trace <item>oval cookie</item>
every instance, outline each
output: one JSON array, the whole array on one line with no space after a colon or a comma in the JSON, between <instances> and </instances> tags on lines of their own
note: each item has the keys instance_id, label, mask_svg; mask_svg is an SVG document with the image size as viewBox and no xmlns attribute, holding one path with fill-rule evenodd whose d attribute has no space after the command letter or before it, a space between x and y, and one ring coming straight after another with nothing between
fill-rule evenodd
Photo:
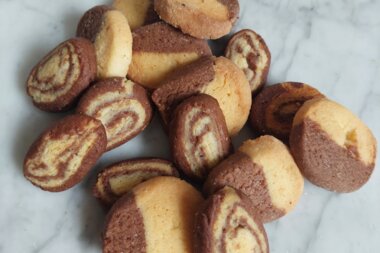
<instances>
[{"instance_id":1,"label":"oval cookie","mask_svg":"<svg viewBox=\"0 0 380 253\"><path fill-rule=\"evenodd\" d=\"M172 176L177 177L179 176L177 170L171 162L162 159L154 158L142 158L138 159L132 159L114 164L104 169L99 175L95 186L93 190L95 197L107 204L111 204L121 197L123 195L139 184L152 178L159 176Z\"/></svg>"},{"instance_id":2,"label":"oval cookie","mask_svg":"<svg viewBox=\"0 0 380 253\"><path fill-rule=\"evenodd\" d=\"M194 188L185 182L173 177L156 177L138 185L128 194L117 201L107 216L106 224L104 234L103 253L110 253L118 252L131 253L142 252L149 253L194 253L194 243L192 234L194 227L194 218L196 210L203 201L201 194Z\"/></svg>"},{"instance_id":3,"label":"oval cookie","mask_svg":"<svg viewBox=\"0 0 380 253\"><path fill-rule=\"evenodd\" d=\"M375 165L376 155L376 142L375 138L370 130L359 118L343 106L324 98L318 98L307 101L298 111L294 119L290 137L290 145L292 153L296 161L304 176L315 185L319 186L331 191L340 192L351 192L357 190L367 182L373 171Z\"/></svg>"},{"instance_id":4,"label":"oval cookie","mask_svg":"<svg viewBox=\"0 0 380 253\"><path fill-rule=\"evenodd\" d=\"M107 151L115 148L125 143L143 131L151 121L152 115L152 110L148 96L144 88L124 78L117 77L103 80L93 85L85 94L81 99L76 110L79 113L85 114L95 118L101 121L105 127L107 135Z\"/></svg>"},{"instance_id":5,"label":"oval cookie","mask_svg":"<svg viewBox=\"0 0 380 253\"><path fill-rule=\"evenodd\" d=\"M185 100L178 106L174 112L170 127L169 136L172 153L175 162L185 173L188 177L198 180L204 180L210 170L226 157L231 151L232 147L224 117L217 101L209 95L201 94L189 98Z\"/></svg>"},{"instance_id":6,"label":"oval cookie","mask_svg":"<svg viewBox=\"0 0 380 253\"><path fill-rule=\"evenodd\" d=\"M47 130L33 143L25 157L24 164L24 176L35 185L46 191L58 192L71 188L82 180L104 152L107 143L105 130L101 122L88 116L75 114L68 116L59 121L49 129Z\"/></svg>"},{"instance_id":7,"label":"oval cookie","mask_svg":"<svg viewBox=\"0 0 380 253\"><path fill-rule=\"evenodd\" d=\"M96 76L96 59L95 50L91 42L82 38L73 38L62 43L54 49L47 55L34 67L29 75L27 82L27 92L32 99L35 106L46 111L56 112L65 110L70 108L74 103L83 90L89 86L90 82L94 80Z\"/></svg>"}]
</instances>

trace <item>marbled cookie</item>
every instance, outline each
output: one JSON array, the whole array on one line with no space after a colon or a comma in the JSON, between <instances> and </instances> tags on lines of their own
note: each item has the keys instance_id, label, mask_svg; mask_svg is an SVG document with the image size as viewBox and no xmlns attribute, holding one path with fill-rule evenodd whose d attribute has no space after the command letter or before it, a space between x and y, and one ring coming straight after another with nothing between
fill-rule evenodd
<instances>
[{"instance_id":1,"label":"marbled cookie","mask_svg":"<svg viewBox=\"0 0 380 253\"><path fill-rule=\"evenodd\" d=\"M324 98L318 98L306 101L296 114L294 119L290 137L290 145L292 153L299 167L306 178L316 185L335 192L351 192L357 190L367 182L373 171L375 165L376 153L376 142L375 138L370 130L359 118L343 106Z\"/></svg>"},{"instance_id":2,"label":"marbled cookie","mask_svg":"<svg viewBox=\"0 0 380 253\"><path fill-rule=\"evenodd\" d=\"M303 192L304 180L298 168L286 146L282 142L271 136L262 136L262 137L244 142L237 152L221 163L211 171L204 186L205 193L209 195L225 186L229 186L239 190L249 197L263 222L269 222L279 218L292 210L299 200Z\"/></svg>"},{"instance_id":3,"label":"marbled cookie","mask_svg":"<svg viewBox=\"0 0 380 253\"><path fill-rule=\"evenodd\" d=\"M235 63L239 68L243 70L250 84L251 90L254 94L258 92L265 84L267 79L269 69L271 61L271 55L269 50L265 42L261 36L253 31L248 29L244 29L233 35L228 44L226 49L225 56Z\"/></svg>"},{"instance_id":4,"label":"marbled cookie","mask_svg":"<svg viewBox=\"0 0 380 253\"><path fill-rule=\"evenodd\" d=\"M202 209L196 214L196 228L195 232L196 242L196 250L193 252L202 253L269 253L269 248L267 236L264 228L259 216L255 213L255 207L245 195L229 187L225 187L216 193L210 196L206 201Z\"/></svg>"},{"instance_id":5,"label":"marbled cookie","mask_svg":"<svg viewBox=\"0 0 380 253\"><path fill-rule=\"evenodd\" d=\"M92 41L95 46L97 61L97 75L99 79L110 77L124 77L127 75L132 56L132 34L126 17L119 11L104 5L94 7L86 12L79 22L77 29L77 36L86 38Z\"/></svg>"},{"instance_id":6,"label":"marbled cookie","mask_svg":"<svg viewBox=\"0 0 380 253\"><path fill-rule=\"evenodd\" d=\"M174 112L170 127L169 136L172 155L176 164L191 178L202 181L206 178L209 171L211 169L228 156L232 149L231 141L229 137L227 128L223 114L216 99L206 94L201 94L189 98L185 100L178 106Z\"/></svg>"},{"instance_id":7,"label":"marbled cookie","mask_svg":"<svg viewBox=\"0 0 380 253\"><path fill-rule=\"evenodd\" d=\"M113 0L113 7L123 13L127 19L131 29L133 30L144 25L150 24L156 22L160 20L157 14L154 10L153 0Z\"/></svg>"},{"instance_id":8,"label":"marbled cookie","mask_svg":"<svg viewBox=\"0 0 380 253\"><path fill-rule=\"evenodd\" d=\"M125 143L143 131L151 121L152 115L152 110L148 95L144 88L133 82L121 77L103 79L92 86L84 95L81 99L76 110L79 113L88 115L101 121L105 127L107 135L107 150L110 150Z\"/></svg>"},{"instance_id":9,"label":"marbled cookie","mask_svg":"<svg viewBox=\"0 0 380 253\"><path fill-rule=\"evenodd\" d=\"M208 39L216 39L228 34L231 30L238 17L240 8L238 0L206 0L208 1L200 0L154 0L154 6L161 19L174 26L180 29L185 33L197 38Z\"/></svg>"},{"instance_id":10,"label":"marbled cookie","mask_svg":"<svg viewBox=\"0 0 380 253\"><path fill-rule=\"evenodd\" d=\"M96 198L107 204L111 204L121 197L123 195L139 184L152 178L159 176L169 176L178 177L179 175L177 170L171 162L162 159L154 158L142 158L138 159L133 159L120 162L109 166L99 173L97 181L93 191Z\"/></svg>"},{"instance_id":11,"label":"marbled cookie","mask_svg":"<svg viewBox=\"0 0 380 253\"><path fill-rule=\"evenodd\" d=\"M305 101L315 98L319 98L324 97L318 90L304 83L290 82L284 82L264 88L255 98L252 105L250 120L252 127L262 134L271 134L285 141L288 141L291 128L294 116Z\"/></svg>"},{"instance_id":12,"label":"marbled cookie","mask_svg":"<svg viewBox=\"0 0 380 253\"><path fill-rule=\"evenodd\" d=\"M176 106L183 100L193 95L201 93L210 95L217 100L226 120L227 128L230 136L236 135L246 123L249 113L252 101L250 87L248 82L243 72L232 62L226 58L222 57L203 57L197 61L178 70L174 73L164 82L162 86L155 90L151 96L158 109L162 117L164 125L168 125L170 120L170 116Z\"/></svg>"},{"instance_id":13,"label":"marbled cookie","mask_svg":"<svg viewBox=\"0 0 380 253\"><path fill-rule=\"evenodd\" d=\"M168 75L180 67L195 61L201 57L207 55L211 55L211 51L206 41L194 38L183 34L178 30L163 22L159 22L136 29L133 33L133 56L131 65L128 73L128 77L148 88L152 89L157 88Z\"/></svg>"},{"instance_id":14,"label":"marbled cookie","mask_svg":"<svg viewBox=\"0 0 380 253\"><path fill-rule=\"evenodd\" d=\"M104 233L104 238L103 253L113 253L117 252L130 253L142 252L147 253L194 253L194 248L193 233L196 210L203 201L201 194L194 188L186 182L173 177L156 177L138 185L128 194L117 201L112 208L107 217L106 225Z\"/></svg>"},{"instance_id":15,"label":"marbled cookie","mask_svg":"<svg viewBox=\"0 0 380 253\"><path fill-rule=\"evenodd\" d=\"M83 179L105 150L107 141L104 128L100 121L88 116L75 114L68 116L59 121L49 129L42 134L33 144L26 155L24 162L24 176L35 185L44 190L54 192L63 191L72 187L78 183Z\"/></svg>"},{"instance_id":16,"label":"marbled cookie","mask_svg":"<svg viewBox=\"0 0 380 253\"><path fill-rule=\"evenodd\" d=\"M34 67L29 75L27 82L27 91L36 106L42 110L55 112L69 109L83 90L96 78L96 59L95 50L91 42L82 38L73 38L62 43L54 49L47 55Z\"/></svg>"}]
</instances>

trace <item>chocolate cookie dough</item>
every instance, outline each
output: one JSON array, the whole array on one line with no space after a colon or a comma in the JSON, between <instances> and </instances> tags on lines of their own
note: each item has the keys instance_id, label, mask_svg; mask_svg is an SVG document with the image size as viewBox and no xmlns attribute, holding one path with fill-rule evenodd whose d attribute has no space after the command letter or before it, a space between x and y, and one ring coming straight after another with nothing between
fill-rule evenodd
<instances>
[{"instance_id":1,"label":"chocolate cookie dough","mask_svg":"<svg viewBox=\"0 0 380 253\"><path fill-rule=\"evenodd\" d=\"M58 192L63 191L72 187L81 181L104 152L107 143L105 130L101 122L88 116L75 114L68 116L59 121L49 129L47 130L33 143L25 157L24 164L24 176L35 185L46 191Z\"/></svg>"},{"instance_id":2,"label":"chocolate cookie dough","mask_svg":"<svg viewBox=\"0 0 380 253\"><path fill-rule=\"evenodd\" d=\"M47 55L34 67L29 75L27 82L27 92L32 99L35 106L46 111L56 112L65 110L70 108L84 89L86 89L96 76L96 59L95 50L91 42L82 38L73 38L62 43L54 49Z\"/></svg>"},{"instance_id":3,"label":"chocolate cookie dough","mask_svg":"<svg viewBox=\"0 0 380 253\"><path fill-rule=\"evenodd\" d=\"M252 93L256 94L265 84L267 79L267 78L271 60L271 55L269 50L265 42L261 36L253 31L248 29L244 29L233 35L228 44L226 49L225 56L235 63L239 68L243 70L246 76L249 81Z\"/></svg>"},{"instance_id":4,"label":"chocolate cookie dough","mask_svg":"<svg viewBox=\"0 0 380 253\"><path fill-rule=\"evenodd\" d=\"M229 187L225 187L216 193L210 196L206 201L201 211L196 214L196 228L195 232L196 242L196 250L193 252L202 253L217 253L221 252L230 253L269 253L269 248L267 236L262 223L256 213L255 208L247 197L243 194Z\"/></svg>"},{"instance_id":5,"label":"chocolate cookie dough","mask_svg":"<svg viewBox=\"0 0 380 253\"><path fill-rule=\"evenodd\" d=\"M208 1L200 0L154 0L154 6L161 19L174 26L180 29L185 33L197 38L206 39L216 39L228 34L231 30L238 17L240 8L238 0L206 0Z\"/></svg>"},{"instance_id":6,"label":"chocolate cookie dough","mask_svg":"<svg viewBox=\"0 0 380 253\"><path fill-rule=\"evenodd\" d=\"M223 114L216 99L208 95L200 94L189 98L185 100L178 106L174 112L170 127L169 136L172 155L175 162L184 173L191 178L202 181L206 178L209 171L221 161L228 156L232 149L231 141L229 137L227 128Z\"/></svg>"},{"instance_id":7,"label":"chocolate cookie dough","mask_svg":"<svg viewBox=\"0 0 380 253\"><path fill-rule=\"evenodd\" d=\"M244 142L237 152L221 163L211 171L204 186L204 192L209 195L226 186L229 186L239 190L249 197L259 216L263 222L269 222L279 218L291 211L297 204L303 192L304 180L298 168L286 146L282 142L271 136L263 136L257 139Z\"/></svg>"},{"instance_id":8,"label":"chocolate cookie dough","mask_svg":"<svg viewBox=\"0 0 380 253\"><path fill-rule=\"evenodd\" d=\"M123 195L139 184L152 178L159 176L172 176L177 177L179 176L177 170L171 162L162 159L154 158L140 158L138 159L133 159L120 162L109 166L99 173L96 184L93 190L94 196L106 204L112 204Z\"/></svg>"},{"instance_id":9,"label":"chocolate cookie dough","mask_svg":"<svg viewBox=\"0 0 380 253\"><path fill-rule=\"evenodd\" d=\"M211 55L211 51L206 41L194 38L184 34L164 22L159 22L136 29L133 33L133 56L131 65L127 76L132 80L137 82L150 89L154 89L160 86L165 78L175 70L183 66L195 61L201 57L207 55Z\"/></svg>"},{"instance_id":10,"label":"chocolate cookie dough","mask_svg":"<svg viewBox=\"0 0 380 253\"><path fill-rule=\"evenodd\" d=\"M97 75L99 79L111 77L124 77L127 75L132 56L132 34L127 20L123 14L119 11L104 5L94 7L86 12L79 22L77 29L77 36L86 38L92 41L95 47L97 60Z\"/></svg>"},{"instance_id":11,"label":"chocolate cookie dough","mask_svg":"<svg viewBox=\"0 0 380 253\"><path fill-rule=\"evenodd\" d=\"M304 83L290 82L284 82L264 88L255 98L252 105L250 120L251 126L261 134L271 134L285 141L288 141L291 128L294 116L305 101L315 98L320 98L324 97L318 90Z\"/></svg>"},{"instance_id":12,"label":"chocolate cookie dough","mask_svg":"<svg viewBox=\"0 0 380 253\"><path fill-rule=\"evenodd\" d=\"M104 233L103 248L103 253L113 253L117 252L130 253L142 252L149 253L194 253L194 247L193 235L194 225L194 219L196 210L203 201L201 194L194 188L185 182L173 177L156 177L138 185L128 194L117 201L108 214Z\"/></svg>"},{"instance_id":13,"label":"chocolate cookie dough","mask_svg":"<svg viewBox=\"0 0 380 253\"><path fill-rule=\"evenodd\" d=\"M79 113L88 115L101 121L105 127L107 135L107 151L115 148L125 143L143 131L151 121L152 115L152 108L147 93L144 88L133 82L121 77L117 77L102 80L93 85L84 95L81 99L76 110Z\"/></svg>"},{"instance_id":14,"label":"chocolate cookie dough","mask_svg":"<svg viewBox=\"0 0 380 253\"><path fill-rule=\"evenodd\" d=\"M230 136L236 135L246 123L249 113L252 101L250 87L248 82L243 72L232 62L226 58L222 57L203 57L197 61L178 70L162 83L164 84L152 93L152 99L159 111L163 120L163 124L167 126L170 121L170 117L175 107L185 99L193 95L201 93L210 95L217 100L226 120L227 128Z\"/></svg>"},{"instance_id":15,"label":"chocolate cookie dough","mask_svg":"<svg viewBox=\"0 0 380 253\"><path fill-rule=\"evenodd\" d=\"M290 145L292 153L296 161L304 176L315 185L319 186L331 191L340 192L351 192L357 190L367 182L373 171L375 165L376 153L376 140L369 128L356 116L346 108L330 100L323 98L318 98L306 101L294 117L293 125L290 137Z\"/></svg>"}]
</instances>

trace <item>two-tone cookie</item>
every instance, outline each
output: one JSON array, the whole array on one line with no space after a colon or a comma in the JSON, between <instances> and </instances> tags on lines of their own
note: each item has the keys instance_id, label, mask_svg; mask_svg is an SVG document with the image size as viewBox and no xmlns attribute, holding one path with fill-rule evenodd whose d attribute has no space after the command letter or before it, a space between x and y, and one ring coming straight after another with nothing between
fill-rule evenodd
<instances>
[{"instance_id":1,"label":"two-tone cookie","mask_svg":"<svg viewBox=\"0 0 380 253\"><path fill-rule=\"evenodd\" d=\"M177 170L172 163L166 160L155 158L140 158L138 159L133 159L119 162L106 167L98 176L96 184L93 190L94 196L106 204L112 204L123 195L139 184L155 177L162 176L169 176L178 177L179 175Z\"/></svg>"},{"instance_id":2,"label":"two-tone cookie","mask_svg":"<svg viewBox=\"0 0 380 253\"><path fill-rule=\"evenodd\" d=\"M251 126L261 134L268 134L273 135L285 141L288 141L294 116L305 101L315 98L320 98L324 97L318 90L304 83L290 82L284 82L264 88L255 98L252 105L250 120Z\"/></svg>"},{"instance_id":3,"label":"two-tone cookie","mask_svg":"<svg viewBox=\"0 0 380 253\"><path fill-rule=\"evenodd\" d=\"M95 47L97 62L97 75L99 79L111 77L124 77L127 75L132 56L132 34L126 17L119 11L104 5L94 7L86 12L81 19L77 28L77 36L86 38L92 41Z\"/></svg>"},{"instance_id":4,"label":"two-tone cookie","mask_svg":"<svg viewBox=\"0 0 380 253\"><path fill-rule=\"evenodd\" d=\"M32 99L35 106L43 110L55 112L65 110L70 108L84 89L86 89L96 76L96 57L95 50L91 42L82 38L73 38L62 43L45 56L32 70L27 81L27 92Z\"/></svg>"},{"instance_id":5,"label":"two-tone cookie","mask_svg":"<svg viewBox=\"0 0 380 253\"><path fill-rule=\"evenodd\" d=\"M248 117L252 101L250 87L248 81L243 72L232 62L226 58L222 57L203 57L197 61L182 68L175 72L164 82L162 86L155 90L152 95L152 99L159 111L163 120L163 124L167 126L170 121L170 116L173 112L175 107L185 99L196 94L200 93L209 95L213 97L217 100L225 118L228 131L230 136L236 135L242 128L246 122Z\"/></svg>"},{"instance_id":6,"label":"two-tone cookie","mask_svg":"<svg viewBox=\"0 0 380 253\"><path fill-rule=\"evenodd\" d=\"M267 79L271 61L271 55L269 50L263 38L258 34L253 31L248 29L244 29L233 35L230 40L226 48L225 55L228 58L233 62L241 69L243 70L246 76L249 81L252 93L256 94L265 84Z\"/></svg>"},{"instance_id":7,"label":"two-tone cookie","mask_svg":"<svg viewBox=\"0 0 380 253\"><path fill-rule=\"evenodd\" d=\"M24 175L30 182L44 190L54 192L63 191L72 187L82 180L104 152L106 148L106 134L103 126L101 122L88 116L76 114L68 116L59 121L49 129L47 130L33 143L25 157L24 164Z\"/></svg>"},{"instance_id":8,"label":"two-tone cookie","mask_svg":"<svg viewBox=\"0 0 380 253\"><path fill-rule=\"evenodd\" d=\"M154 6L156 11L163 20L177 28L181 29L181 31L197 38L208 39L216 39L228 34L231 30L239 15L239 11L240 9L238 0L210 0L206 1L202 0L154 0Z\"/></svg>"},{"instance_id":9,"label":"two-tone cookie","mask_svg":"<svg viewBox=\"0 0 380 253\"><path fill-rule=\"evenodd\" d=\"M175 70L183 66L193 62L205 55L211 55L211 51L206 41L194 38L188 35L183 34L178 30L163 22L159 22L136 29L133 33L133 53L132 62L127 76L132 80L137 82L150 89L154 89L160 86L165 78Z\"/></svg>"},{"instance_id":10,"label":"two-tone cookie","mask_svg":"<svg viewBox=\"0 0 380 253\"><path fill-rule=\"evenodd\" d=\"M170 145L174 161L183 172L191 178L202 181L206 178L209 171L221 161L228 156L232 149L231 141L228 132L223 113L220 108L217 100L210 96L205 94L199 94L185 100L175 109L169 129L169 133Z\"/></svg>"},{"instance_id":11,"label":"two-tone cookie","mask_svg":"<svg viewBox=\"0 0 380 253\"><path fill-rule=\"evenodd\" d=\"M196 250L193 252L202 253L218 253L222 252L229 253L269 253L269 248L267 236L261 220L255 210L256 208L246 196L240 192L230 187L225 187L209 197L206 201L201 210L196 214L196 227L195 232L196 244Z\"/></svg>"},{"instance_id":12,"label":"two-tone cookie","mask_svg":"<svg viewBox=\"0 0 380 253\"><path fill-rule=\"evenodd\" d=\"M375 166L376 154L376 140L371 131L360 119L347 109L340 104L324 98L317 98L305 102L294 117L293 125L290 137L290 145L292 153L300 169L305 177L314 184L329 190L337 192L351 192L357 190L367 182L371 175Z\"/></svg>"},{"instance_id":13,"label":"two-tone cookie","mask_svg":"<svg viewBox=\"0 0 380 253\"><path fill-rule=\"evenodd\" d=\"M128 21L131 31L139 27L150 24L156 22L160 20L157 14L154 10L153 0L114 0L112 5L116 9L120 11L124 14Z\"/></svg>"},{"instance_id":14,"label":"two-tone cookie","mask_svg":"<svg viewBox=\"0 0 380 253\"><path fill-rule=\"evenodd\" d=\"M262 136L262 137L244 142L237 152L229 157L212 170L204 186L205 193L209 195L226 186L233 187L248 196L263 222L269 222L279 218L291 211L297 204L303 192L304 180L294 160L286 146L279 140L271 136Z\"/></svg>"},{"instance_id":15,"label":"two-tone cookie","mask_svg":"<svg viewBox=\"0 0 380 253\"><path fill-rule=\"evenodd\" d=\"M203 201L201 194L194 188L184 181L173 177L156 177L138 185L128 194L117 201L112 208L107 217L103 241L103 253L110 253L120 252L129 253L143 252L148 253L194 253L194 245L193 234L195 218L195 213Z\"/></svg>"},{"instance_id":16,"label":"two-tone cookie","mask_svg":"<svg viewBox=\"0 0 380 253\"><path fill-rule=\"evenodd\" d=\"M123 144L142 132L150 122L152 117L152 110L148 95L144 88L133 82L121 77L117 77L102 80L93 85L84 95L79 102L76 111L78 113L85 114L95 118L101 121L105 127L107 135L107 150L110 150Z\"/></svg>"}]
</instances>

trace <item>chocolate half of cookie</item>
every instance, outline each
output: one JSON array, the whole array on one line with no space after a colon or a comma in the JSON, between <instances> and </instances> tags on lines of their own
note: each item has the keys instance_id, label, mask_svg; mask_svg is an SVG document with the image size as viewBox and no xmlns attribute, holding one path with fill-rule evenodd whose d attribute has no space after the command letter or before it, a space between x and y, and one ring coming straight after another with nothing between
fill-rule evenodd
<instances>
[{"instance_id":1,"label":"chocolate half of cookie","mask_svg":"<svg viewBox=\"0 0 380 253\"><path fill-rule=\"evenodd\" d=\"M25 157L24 164L24 176L35 185L44 190L56 192L65 190L71 188L83 179L105 150L107 141L104 128L100 121L85 115L71 115L64 118L47 130L33 143Z\"/></svg>"},{"instance_id":2,"label":"chocolate half of cookie","mask_svg":"<svg viewBox=\"0 0 380 253\"><path fill-rule=\"evenodd\" d=\"M151 121L152 115L152 110L148 95L144 88L137 84L124 78L118 77L101 80L92 86L81 99L76 110L79 113L91 116L101 121L105 127L107 135L107 150L110 150L125 143L143 131Z\"/></svg>"},{"instance_id":3,"label":"chocolate half of cookie","mask_svg":"<svg viewBox=\"0 0 380 253\"><path fill-rule=\"evenodd\" d=\"M175 110L170 126L169 136L171 149L175 163L184 171L187 176L197 180L204 180L207 176L208 172L221 161L228 156L232 149L232 146L223 114L216 99L208 95L200 94L189 98L183 101Z\"/></svg>"},{"instance_id":4,"label":"chocolate half of cookie","mask_svg":"<svg viewBox=\"0 0 380 253\"><path fill-rule=\"evenodd\" d=\"M179 176L178 172L172 163L166 160L155 158L140 158L138 159L133 159L120 162L109 166L99 173L97 181L93 191L95 196L103 202L107 204L111 204L121 197L123 195L139 184L152 178L159 176L172 176L177 177Z\"/></svg>"},{"instance_id":5,"label":"chocolate half of cookie","mask_svg":"<svg viewBox=\"0 0 380 253\"><path fill-rule=\"evenodd\" d=\"M196 228L195 232L196 242L196 252L201 253L215 253L219 252L234 253L245 253L249 252L262 253L269 253L269 248L267 236L260 218L255 211L256 207L252 205L251 201L243 194L230 187L225 187L209 197L206 201L202 209L196 214Z\"/></svg>"},{"instance_id":6,"label":"chocolate half of cookie","mask_svg":"<svg viewBox=\"0 0 380 253\"><path fill-rule=\"evenodd\" d=\"M317 98L308 101L300 108L295 117L293 122L293 126L290 137L290 146L294 157L299 167L306 178L316 185L332 191L341 192L351 192L357 190L367 182L371 175L375 166L376 154L376 140L369 128L356 116L346 108L330 100L323 98Z\"/></svg>"},{"instance_id":7,"label":"chocolate half of cookie","mask_svg":"<svg viewBox=\"0 0 380 253\"><path fill-rule=\"evenodd\" d=\"M62 43L45 56L32 70L27 81L27 92L32 99L35 106L43 110L55 112L62 111L70 108L76 102L77 98L81 93L96 77L96 57L95 50L91 42L82 38L73 38Z\"/></svg>"}]
</instances>

